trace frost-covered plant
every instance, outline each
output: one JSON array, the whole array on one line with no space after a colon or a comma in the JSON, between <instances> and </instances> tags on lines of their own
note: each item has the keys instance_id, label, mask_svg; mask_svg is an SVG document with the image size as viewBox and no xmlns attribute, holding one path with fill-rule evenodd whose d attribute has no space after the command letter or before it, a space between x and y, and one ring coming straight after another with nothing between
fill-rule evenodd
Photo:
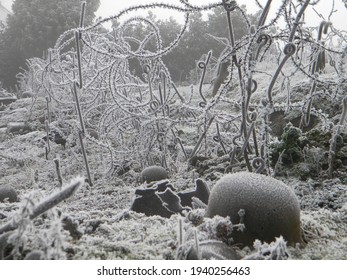
<instances>
[{"instance_id":1,"label":"frost-covered plant","mask_svg":"<svg viewBox=\"0 0 347 280\"><path fill-rule=\"evenodd\" d=\"M320 94L329 100L342 99L341 95L329 96L328 91L319 92L317 87L328 88L337 87L345 83L344 60L339 59L344 52L333 46L333 36L345 42L345 36L329 23L330 15L319 33L327 33L324 37L312 38L312 29L302 22L305 11L317 3L308 0L299 2L282 0L276 15L270 16L271 0L267 1L265 6L258 5L262 11L256 23L252 22L246 12L237 2L224 0L210 5L193 5L186 1L181 1L176 5L161 3L150 3L127 8L110 17L101 20L90 26L83 26L83 13L88 7L83 4L79 26L62 34L45 59L35 58L28 60L28 70L21 75L22 91L34 93L35 97L49 97L52 114L63 111L66 116L74 120L72 126L74 133L80 137L80 146L83 152L85 144L91 142L99 146L100 162L88 162L85 151L83 155L90 183L91 179L90 170L101 165L107 167L104 174L112 174L130 158L142 166L159 165L168 168L176 166L179 150L183 152L187 161L199 155L210 157L221 153L230 155L230 165L227 170L245 165L249 171L258 171L252 164L254 159L261 158L265 164L267 173L271 173L269 158L270 129L269 116L277 108L287 111L295 108L303 111L303 124L307 124L310 113L315 111L314 102L316 95ZM224 70L211 95L203 87L206 71L213 55L212 49L198 65L202 70L198 91L185 98L185 94L175 85L163 60L164 56L177 47L189 29L189 20L194 12L207 11L224 6L229 37L219 61L228 63L221 65ZM183 14L184 22L176 37L164 45L160 28L152 18L134 17L123 20L123 16L138 10L155 8L171 9ZM304 74L311 82L311 90L306 94L306 100L295 100L295 94L291 92L291 80ZM240 40L236 40L233 16L236 12L243 18L249 33ZM318 74L317 65L323 62L323 53L326 60L330 60L324 71L335 71L339 81ZM195 136L192 150L187 149L187 142L193 140L176 132L193 128ZM142 37L135 37L128 32L134 24L143 26L145 31ZM118 21L111 32L101 29L103 23ZM143 68L143 75L134 72L131 65L136 60ZM286 30L274 29L282 16L287 26ZM276 98L285 89L287 97L285 104ZM99 140L88 136L88 128L97 131ZM271 78L264 80L259 79L261 72ZM263 67L267 63L273 63L274 67ZM337 60L341 61L341 67L336 67ZM276 88L282 82L282 88Z\"/></svg>"},{"instance_id":2,"label":"frost-covered plant","mask_svg":"<svg viewBox=\"0 0 347 280\"><path fill-rule=\"evenodd\" d=\"M60 164L60 160L57 158L56 158L53 160L55 165L57 176L57 177L59 184L59 188L61 188L63 184L63 180L61 175Z\"/></svg>"},{"instance_id":3,"label":"frost-covered plant","mask_svg":"<svg viewBox=\"0 0 347 280\"><path fill-rule=\"evenodd\" d=\"M32 220L49 210L64 200L70 197L84 182L84 178L77 178L69 184L66 187L37 203L35 202L36 198L28 197L22 200L20 209L12 216L11 220L4 224L0 228L0 258L12 258L19 259L23 258L23 254L31 247L28 240L36 239L32 242L44 249L44 254L42 257L46 259L65 259L65 254L62 250L64 242L62 235L62 230L61 220L55 212L52 212L51 219L47 220L43 219L43 222L47 224L44 230L40 230L40 234L35 233L35 226Z\"/></svg>"},{"instance_id":4,"label":"frost-covered plant","mask_svg":"<svg viewBox=\"0 0 347 280\"><path fill-rule=\"evenodd\" d=\"M289 257L289 253L287 247L287 243L281 235L280 237L276 237L275 241L269 244L265 242L263 244L261 241L257 240L254 242L253 247L254 247L256 252L243 258L245 260L287 260Z\"/></svg>"},{"instance_id":5,"label":"frost-covered plant","mask_svg":"<svg viewBox=\"0 0 347 280\"><path fill-rule=\"evenodd\" d=\"M301 141L302 133L300 129L295 127L289 122L284 129L284 131L278 142L274 142L270 144L270 156L271 166L275 166L280 157L282 162L282 163L289 165L297 162L301 160L303 156L302 153L302 146Z\"/></svg>"},{"instance_id":6,"label":"frost-covered plant","mask_svg":"<svg viewBox=\"0 0 347 280\"><path fill-rule=\"evenodd\" d=\"M344 124L346 122L347 110L347 97L344 97L343 101L342 110L342 111L338 125L335 128L335 132L334 130L333 135L330 141L329 158L328 163L329 161L329 168L328 170L330 178L334 177L333 176L333 167L335 155L337 149L337 145L338 143L343 144L343 139L341 135L340 134L341 128Z\"/></svg>"},{"instance_id":7,"label":"frost-covered plant","mask_svg":"<svg viewBox=\"0 0 347 280\"><path fill-rule=\"evenodd\" d=\"M229 217L222 217L218 216L211 218L203 218L202 214L198 211L193 210L187 217L186 221L189 221L184 226L185 231L183 237L183 222L180 220L179 234L180 240L176 258L181 259L238 259L240 258L233 248L229 246L234 243L231 236L233 231L242 230L243 226L242 224L232 224ZM200 216L200 223L196 225L193 216Z\"/></svg>"},{"instance_id":8,"label":"frost-covered plant","mask_svg":"<svg viewBox=\"0 0 347 280\"><path fill-rule=\"evenodd\" d=\"M34 205L32 208L24 207L22 211L24 212L23 217L30 220L34 219L48 210L52 208L58 204L72 195L84 182L84 178L77 178L64 188L58 192L45 199L39 203ZM13 230L21 226L21 223L15 220L11 221L0 227L0 234L6 232ZM27 202L30 203L30 200Z\"/></svg>"},{"instance_id":9,"label":"frost-covered plant","mask_svg":"<svg viewBox=\"0 0 347 280\"><path fill-rule=\"evenodd\" d=\"M179 248L177 254L176 259L195 260L236 260L240 259L240 257L234 248L231 247L220 241L214 240L207 240L198 243L198 246L192 242L190 242Z\"/></svg>"},{"instance_id":10,"label":"frost-covered plant","mask_svg":"<svg viewBox=\"0 0 347 280\"><path fill-rule=\"evenodd\" d=\"M42 259L64 259L66 258L64 250L65 242L61 220L56 212L53 211L48 213L46 217L41 221L44 225L36 226L24 213L32 207L28 204L21 209L25 211L16 217L20 223L19 227L15 230L0 234L0 259L33 259L37 258ZM39 257L37 254L39 248ZM30 201L27 199L26 203Z\"/></svg>"}]
</instances>

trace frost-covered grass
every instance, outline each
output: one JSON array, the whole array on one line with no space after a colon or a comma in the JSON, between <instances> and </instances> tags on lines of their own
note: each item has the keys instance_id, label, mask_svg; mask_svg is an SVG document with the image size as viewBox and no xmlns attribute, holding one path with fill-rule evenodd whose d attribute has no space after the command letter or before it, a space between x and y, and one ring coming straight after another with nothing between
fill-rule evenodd
<instances>
[{"instance_id":1,"label":"frost-covered grass","mask_svg":"<svg viewBox=\"0 0 347 280\"><path fill-rule=\"evenodd\" d=\"M13 240L21 245L14 256L20 259L33 250L42 250L46 258L70 259L175 259L179 243L179 220L183 218L183 241L194 245L194 230L198 228L198 236L201 241L216 238L215 225L221 222L214 219L204 218L202 211L194 212L197 218L201 220L199 225L194 225L192 218L184 218L177 214L167 218L156 216L148 217L143 214L129 211L136 187L140 187L139 178L142 168L133 163L128 171L121 175L106 176L98 166L100 162L99 147L91 142L87 142L87 151L95 184L91 187L86 184L78 189L73 196L34 220L23 219L21 230L13 232ZM59 191L59 185L53 159L59 157L64 185L77 175L86 175L78 146L65 148L52 142L48 161L45 157L44 143L40 140L46 133L42 130L28 133L24 135L1 134L0 151L1 174L0 186L13 186L18 193L20 201L15 203L0 203L0 226L13 219L17 220L23 218L23 209L30 209L29 205L35 205L53 193ZM346 173L341 173L340 177L332 180L319 178L302 181L294 177L280 179L293 188L299 198L302 210L301 221L307 243L305 248L287 248L291 259L345 259L347 231L346 220L347 198L345 181ZM170 181L179 190L190 190L194 188L194 181L199 175L190 168L185 161L177 162L177 172L170 171ZM243 257L252 256L256 253L248 249L244 249L238 252ZM210 188L214 185L214 181L206 179ZM216 168L222 164L215 159ZM188 129L185 133L193 133ZM31 103L30 98L25 101ZM11 108L15 110L16 104ZM206 173L202 178L208 177ZM72 222L67 223L66 218Z\"/></svg>"},{"instance_id":2,"label":"frost-covered grass","mask_svg":"<svg viewBox=\"0 0 347 280\"><path fill-rule=\"evenodd\" d=\"M140 187L140 173L146 166L159 165L167 170L171 184L179 191L194 189L194 179L203 178L210 188L226 173L244 171L264 173L268 176L276 176L292 187L299 198L302 211L302 228L307 245L303 248L288 248L291 258L304 259L316 258L323 259L346 258L346 217L347 147L346 116L347 112L346 83L346 47L332 44L337 39L345 43L345 35L323 21L320 30L330 31L317 38L300 19L310 1L300 1L294 10L291 1L283 1L281 8L273 18L265 19L268 14L265 6L257 24L251 23L249 17L234 1L204 6L192 6L181 0L182 8L165 4L149 4L147 8L163 7L187 12L185 21L174 40L164 45L161 32L152 21L136 17L122 23L111 32L105 32L99 28L102 22L121 19L123 14L142 8L135 7L90 26L83 26L83 14L78 28L67 31L61 35L45 59L35 58L28 59L28 69L20 75L20 96L30 96L0 108L0 185L11 185L18 192L19 202L0 204L1 226L13 220L17 228L8 236L11 246L1 252L10 257L22 259L32 250L41 250L44 258L53 259L170 259L175 258L178 249L189 250L190 244L218 239L230 245L229 231L234 227L223 217L204 218L203 210L193 210L186 216L173 215L169 218L154 216L150 217L129 211L136 188ZM228 21L229 37L219 62L229 59L225 81L215 93L203 78L207 71L211 52L205 55L205 60L199 63L201 83L190 87L178 87L172 79L163 59L187 34L189 18L193 12L210 10L223 5L227 18L235 11L244 19L249 33L235 43L232 22ZM78 175L88 179L72 196L38 217L33 218L37 206L48 197L58 192ZM287 249L281 237L271 245L255 242L254 249L236 249L242 258L288 258ZM132 24L148 25L143 38L133 38L125 32ZM128 62L132 59L139 60L143 73L135 73ZM274 28L281 16L288 23L288 31ZM222 74L206 73L219 79Z\"/></svg>"}]
</instances>

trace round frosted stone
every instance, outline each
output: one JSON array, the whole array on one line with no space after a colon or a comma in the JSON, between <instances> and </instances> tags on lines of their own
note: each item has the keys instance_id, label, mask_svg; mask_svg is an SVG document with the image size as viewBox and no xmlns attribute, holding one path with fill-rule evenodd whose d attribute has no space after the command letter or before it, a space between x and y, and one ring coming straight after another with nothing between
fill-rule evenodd
<instances>
[{"instance_id":1,"label":"round frosted stone","mask_svg":"<svg viewBox=\"0 0 347 280\"><path fill-rule=\"evenodd\" d=\"M149 183L155 181L159 181L164 179L168 179L168 174L166 170L163 167L159 166L150 166L146 168L141 172L141 181Z\"/></svg>"},{"instance_id":2,"label":"round frosted stone","mask_svg":"<svg viewBox=\"0 0 347 280\"><path fill-rule=\"evenodd\" d=\"M283 236L290 246L302 242L300 226L300 208L298 200L293 190L288 186L282 182L271 177L259 174L246 172L240 172L226 175L219 180L212 189L209 199L206 214L207 217L213 217L217 215L224 217L229 216L233 224L237 224L241 221L238 212L242 209L246 211L243 220L246 229L243 231L234 230L232 234L235 244L240 243L244 245L252 246L255 239L267 242L275 241L275 237Z\"/></svg>"},{"instance_id":3,"label":"round frosted stone","mask_svg":"<svg viewBox=\"0 0 347 280\"><path fill-rule=\"evenodd\" d=\"M2 202L6 200L9 202L16 202L18 200L18 196L17 193L13 187L7 186L0 186L0 202Z\"/></svg>"}]
</instances>

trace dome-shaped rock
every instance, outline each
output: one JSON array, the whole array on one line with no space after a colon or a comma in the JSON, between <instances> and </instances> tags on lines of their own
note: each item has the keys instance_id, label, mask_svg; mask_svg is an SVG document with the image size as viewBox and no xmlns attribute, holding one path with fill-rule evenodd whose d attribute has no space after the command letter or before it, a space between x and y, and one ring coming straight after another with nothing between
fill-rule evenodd
<instances>
[{"instance_id":1,"label":"dome-shaped rock","mask_svg":"<svg viewBox=\"0 0 347 280\"><path fill-rule=\"evenodd\" d=\"M142 171L140 176L141 180L141 182L145 182L150 183L156 181L167 179L168 179L168 174L166 170L163 167L159 166L150 166L148 167L147 167Z\"/></svg>"},{"instance_id":2,"label":"dome-shaped rock","mask_svg":"<svg viewBox=\"0 0 347 280\"><path fill-rule=\"evenodd\" d=\"M255 239L268 242L274 241L276 237L283 236L290 246L302 242L300 226L300 209L298 200L295 194L291 188L282 182L273 178L264 175L246 172L240 172L238 173L225 175L216 183L211 192L206 213L206 217L213 217L217 215L224 217L229 216L233 224L238 224L240 221L239 210L244 208L245 212L243 220L246 229L242 231L235 230L232 234L235 243L251 246Z\"/></svg>"},{"instance_id":3,"label":"dome-shaped rock","mask_svg":"<svg viewBox=\"0 0 347 280\"><path fill-rule=\"evenodd\" d=\"M0 186L0 202L2 202L6 200L9 202L16 202L18 200L18 196L17 193L13 187L7 186Z\"/></svg>"}]
</instances>

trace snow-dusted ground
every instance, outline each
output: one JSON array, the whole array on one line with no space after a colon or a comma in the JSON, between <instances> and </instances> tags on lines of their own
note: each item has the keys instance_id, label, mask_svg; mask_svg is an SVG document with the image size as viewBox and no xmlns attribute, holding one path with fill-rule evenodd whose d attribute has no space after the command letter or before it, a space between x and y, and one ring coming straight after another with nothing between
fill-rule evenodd
<instances>
[{"instance_id":1,"label":"snow-dusted ground","mask_svg":"<svg viewBox=\"0 0 347 280\"><path fill-rule=\"evenodd\" d=\"M135 164L131 165L128 172L121 175L104 176L105 167L99 154L99 147L91 141L86 141L87 153L94 182L93 187L86 184L80 187L74 195L39 217L33 220L26 218L23 212L30 212L34 205L52 193L59 191L59 184L53 159L59 158L64 185L78 175L85 175L82 155L77 146L65 148L51 141L51 150L46 161L45 154L45 143L41 140L45 135L43 120L45 112L45 101L38 99L34 104L30 98L19 100L0 111L0 187L11 186L17 191L20 200L14 203L0 203L0 227L11 220L19 221L20 227L10 234L10 241L20 246L13 246L12 257L23 259L30 251L41 250L44 258L67 259L175 259L180 240L187 245L193 244L195 231L200 240L216 239L216 225L221 221L216 218L210 219L203 216L203 210L194 210L191 215L186 217L176 214L167 219L156 215L148 217L141 213L129 211L136 188L140 186L139 179L141 168ZM339 172L337 178L329 179L323 175L303 181L292 175L277 178L293 188L300 201L301 211L301 226L306 243L305 247L287 248L290 259L347 259L347 175L345 166ZM183 163L170 174L170 181L177 191L193 189L197 173ZM30 115L31 132L22 135L6 133L6 125L10 122L25 122ZM216 160L214 165L201 176L206 181L209 188L213 187L215 181L223 175L217 166L224 164ZM242 250L236 248L241 257L247 257L260 252L246 248ZM195 226L193 217L200 220ZM9 254L8 247L3 254Z\"/></svg>"}]
</instances>

